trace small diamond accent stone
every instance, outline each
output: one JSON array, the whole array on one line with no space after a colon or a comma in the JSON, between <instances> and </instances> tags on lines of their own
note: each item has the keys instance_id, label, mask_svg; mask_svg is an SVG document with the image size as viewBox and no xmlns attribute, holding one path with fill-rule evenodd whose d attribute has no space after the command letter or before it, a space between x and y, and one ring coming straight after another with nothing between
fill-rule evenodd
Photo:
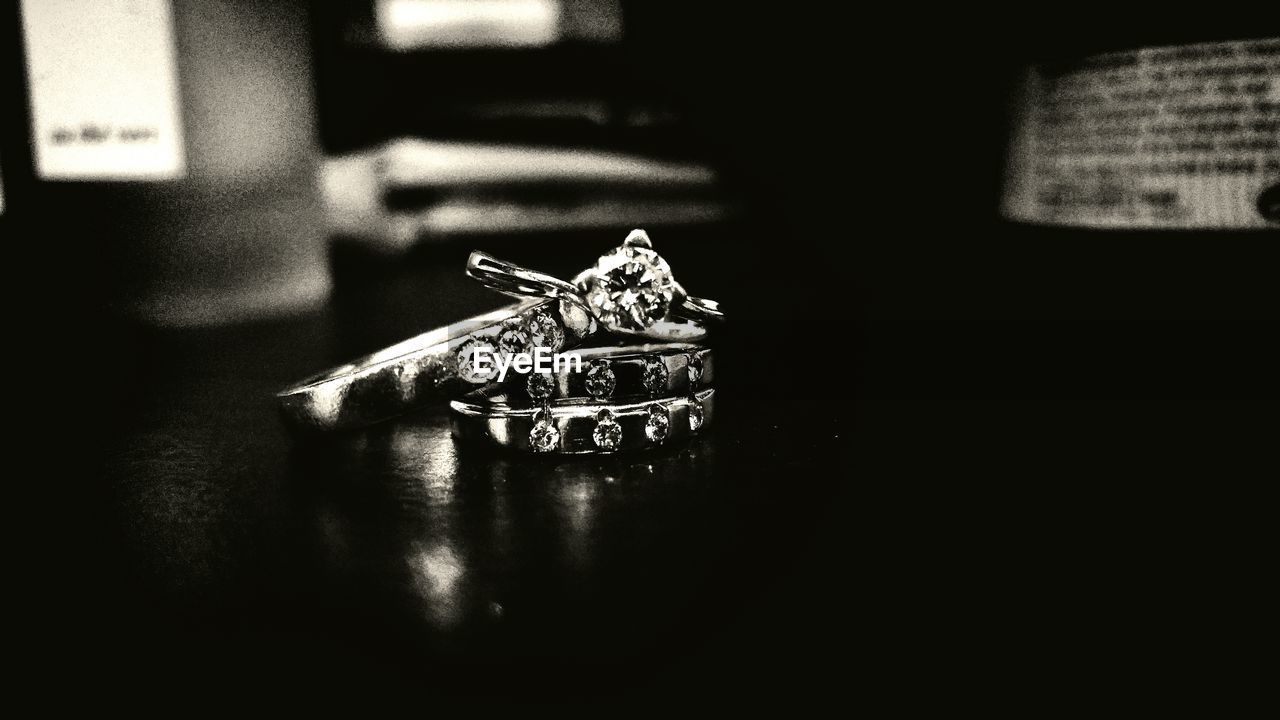
<instances>
[{"instance_id":1,"label":"small diamond accent stone","mask_svg":"<svg viewBox=\"0 0 1280 720\"><path fill-rule=\"evenodd\" d=\"M597 360L588 372L585 383L588 393L595 398L605 398L611 396L616 386L616 377L607 360Z\"/></svg>"},{"instance_id":2,"label":"small diamond accent stone","mask_svg":"<svg viewBox=\"0 0 1280 720\"><path fill-rule=\"evenodd\" d=\"M600 449L607 451L613 451L619 447L622 437L622 429L609 410L603 409L597 415L597 424L593 432L593 440Z\"/></svg>"},{"instance_id":3,"label":"small diamond accent stone","mask_svg":"<svg viewBox=\"0 0 1280 720\"><path fill-rule=\"evenodd\" d=\"M463 344L459 349L456 356L456 371L459 378L471 384L482 384L496 377L497 372L491 359L495 349L492 343L484 340L472 339ZM477 353L482 353L488 365L488 370L478 373L474 369L474 358Z\"/></svg>"},{"instance_id":4,"label":"small diamond accent stone","mask_svg":"<svg viewBox=\"0 0 1280 720\"><path fill-rule=\"evenodd\" d=\"M527 352L529 348L530 332L517 317L504 322L498 337L498 351L505 355L512 355Z\"/></svg>"},{"instance_id":5,"label":"small diamond accent stone","mask_svg":"<svg viewBox=\"0 0 1280 720\"><path fill-rule=\"evenodd\" d=\"M668 372L664 364L661 360L654 358L650 358L645 361L641 376L642 384L646 391L653 394L658 393L666 389L668 380Z\"/></svg>"},{"instance_id":6,"label":"small diamond accent stone","mask_svg":"<svg viewBox=\"0 0 1280 720\"><path fill-rule=\"evenodd\" d=\"M546 313L539 312L529 319L528 326L528 337L531 347L545 347L554 352L559 351L564 343L564 331L556 320Z\"/></svg>"},{"instance_id":7,"label":"small diamond accent stone","mask_svg":"<svg viewBox=\"0 0 1280 720\"><path fill-rule=\"evenodd\" d=\"M431 357L426 365L419 373L418 383L426 382L431 389L439 388L453 376L452 369L447 356Z\"/></svg>"},{"instance_id":8,"label":"small diamond accent stone","mask_svg":"<svg viewBox=\"0 0 1280 720\"><path fill-rule=\"evenodd\" d=\"M597 321L586 306L580 303L563 300L559 303L560 317L565 328L576 336L583 337L593 334L597 327Z\"/></svg>"},{"instance_id":9,"label":"small diamond accent stone","mask_svg":"<svg viewBox=\"0 0 1280 720\"><path fill-rule=\"evenodd\" d=\"M648 406L648 417L645 428L646 437L653 443L662 443L668 436L670 424L669 412L664 406L657 404Z\"/></svg>"},{"instance_id":10,"label":"small diamond accent stone","mask_svg":"<svg viewBox=\"0 0 1280 720\"><path fill-rule=\"evenodd\" d=\"M527 375L526 387L527 393L532 399L541 400L551 397L556 389L555 381L552 375L548 373L538 373L534 372Z\"/></svg>"},{"instance_id":11,"label":"small diamond accent stone","mask_svg":"<svg viewBox=\"0 0 1280 720\"><path fill-rule=\"evenodd\" d=\"M551 452L557 449L560 441L560 433L541 411L539 412L535 423L529 434L529 443L535 452Z\"/></svg>"},{"instance_id":12,"label":"small diamond accent stone","mask_svg":"<svg viewBox=\"0 0 1280 720\"><path fill-rule=\"evenodd\" d=\"M703 373L703 360L700 354L694 353L688 355L687 364L689 382L691 386L695 386L701 381Z\"/></svg>"},{"instance_id":13,"label":"small diamond accent stone","mask_svg":"<svg viewBox=\"0 0 1280 720\"><path fill-rule=\"evenodd\" d=\"M690 430L694 432L698 431L703 424L704 418L704 412L702 404L695 398L691 398L688 415Z\"/></svg>"},{"instance_id":14,"label":"small diamond accent stone","mask_svg":"<svg viewBox=\"0 0 1280 720\"><path fill-rule=\"evenodd\" d=\"M643 331L665 317L674 295L675 283L668 263L651 249L635 245L623 245L600 257L584 284L586 299L600 321L608 330Z\"/></svg>"},{"instance_id":15,"label":"small diamond accent stone","mask_svg":"<svg viewBox=\"0 0 1280 720\"><path fill-rule=\"evenodd\" d=\"M417 379L421 372L423 366L419 364L410 363L402 366L396 366L392 368L392 373L395 375L401 400L406 402L411 400L415 397Z\"/></svg>"}]
</instances>

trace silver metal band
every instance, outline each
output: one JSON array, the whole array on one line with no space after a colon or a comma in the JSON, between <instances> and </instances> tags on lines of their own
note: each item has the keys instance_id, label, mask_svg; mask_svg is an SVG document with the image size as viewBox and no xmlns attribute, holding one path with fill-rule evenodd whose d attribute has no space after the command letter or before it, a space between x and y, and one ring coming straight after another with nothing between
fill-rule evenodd
<instances>
[{"instance_id":1,"label":"silver metal band","mask_svg":"<svg viewBox=\"0 0 1280 720\"><path fill-rule=\"evenodd\" d=\"M676 283L676 288L680 298L680 315L695 320L721 322L726 317L719 307L719 303L713 300L688 296L683 287Z\"/></svg>"},{"instance_id":2,"label":"silver metal band","mask_svg":"<svg viewBox=\"0 0 1280 720\"><path fill-rule=\"evenodd\" d=\"M690 395L622 403L580 399L554 401L541 406L523 407L512 405L505 394L481 391L451 403L453 434L459 440L519 451L553 454L606 453L657 448L682 441L701 433L714 416L714 388L706 388Z\"/></svg>"},{"instance_id":3,"label":"silver metal band","mask_svg":"<svg viewBox=\"0 0 1280 720\"><path fill-rule=\"evenodd\" d=\"M541 296L545 297L574 296L578 294L578 287L547 274L527 269L509 262L498 259L481 251L473 251L469 256L466 268L466 274L486 286L497 291L516 296Z\"/></svg>"},{"instance_id":4,"label":"silver metal band","mask_svg":"<svg viewBox=\"0 0 1280 720\"><path fill-rule=\"evenodd\" d=\"M607 345L574 350L581 360L581 368L562 367L557 371L542 375L532 372L525 374L509 373L504 384L508 395L528 397L531 402L560 398L594 398L599 400L652 397L666 397L687 394L690 390L708 386L714 380L714 360L712 350L701 345L690 343L665 343L616 347Z\"/></svg>"},{"instance_id":5,"label":"silver metal band","mask_svg":"<svg viewBox=\"0 0 1280 720\"><path fill-rule=\"evenodd\" d=\"M595 323L578 308L548 298L530 298L506 307L433 330L373 354L309 377L277 393L280 408L287 421L305 429L328 430L360 427L392 417L411 409L441 402L488 383L476 383L459 356L469 343L484 341L496 344L504 330L523 329L557 340L555 350L575 347L595 330ZM699 328L689 327L690 334L697 335Z\"/></svg>"}]
</instances>

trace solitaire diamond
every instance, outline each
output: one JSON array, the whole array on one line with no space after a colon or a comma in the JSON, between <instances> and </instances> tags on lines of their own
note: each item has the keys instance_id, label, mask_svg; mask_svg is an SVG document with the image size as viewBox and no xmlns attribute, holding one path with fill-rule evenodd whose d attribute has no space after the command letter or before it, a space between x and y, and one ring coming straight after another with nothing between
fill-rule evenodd
<instances>
[{"instance_id":1,"label":"solitaire diamond","mask_svg":"<svg viewBox=\"0 0 1280 720\"><path fill-rule=\"evenodd\" d=\"M670 424L669 411L661 405L655 404L648 407L648 418L645 427L645 435L651 442L660 443L664 441L668 435Z\"/></svg>"},{"instance_id":2,"label":"solitaire diamond","mask_svg":"<svg viewBox=\"0 0 1280 720\"><path fill-rule=\"evenodd\" d=\"M675 284L668 263L650 248L632 245L624 245L602 256L585 281L586 299L600 321L610 330L643 331L665 317L673 297Z\"/></svg>"},{"instance_id":3,"label":"solitaire diamond","mask_svg":"<svg viewBox=\"0 0 1280 720\"><path fill-rule=\"evenodd\" d=\"M622 429L609 410L603 409L597 416L597 424L593 432L593 440L600 449L607 451L616 450L620 444L622 436Z\"/></svg>"}]
</instances>

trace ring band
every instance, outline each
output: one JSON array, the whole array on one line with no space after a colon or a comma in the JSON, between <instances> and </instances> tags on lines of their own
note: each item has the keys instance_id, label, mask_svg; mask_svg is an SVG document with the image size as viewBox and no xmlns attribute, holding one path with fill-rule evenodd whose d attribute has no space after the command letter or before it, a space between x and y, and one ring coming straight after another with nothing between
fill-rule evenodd
<instances>
[{"instance_id":1,"label":"ring band","mask_svg":"<svg viewBox=\"0 0 1280 720\"><path fill-rule=\"evenodd\" d=\"M675 443L697 435L712 420L714 412L714 388L707 388L689 395L622 403L583 399L561 400L534 407L517 407L509 404L507 394L479 391L451 403L453 435L460 440L526 452L561 454L603 453L654 448Z\"/></svg>"},{"instance_id":2,"label":"ring band","mask_svg":"<svg viewBox=\"0 0 1280 720\"><path fill-rule=\"evenodd\" d=\"M576 296L579 290L576 286L544 273L527 269L506 261L500 260L481 251L473 251L469 257L466 269L467 275L479 281L487 287L514 296L532 296L555 297L564 295Z\"/></svg>"},{"instance_id":3,"label":"ring band","mask_svg":"<svg viewBox=\"0 0 1280 720\"><path fill-rule=\"evenodd\" d=\"M506 381L505 388L509 394L526 396L536 402L556 398L593 398L600 400L631 397L666 397L686 394L691 390L709 385L714 379L714 361L712 351L704 346L690 343L663 343L620 347L604 346L577 349L574 353L581 358L581 368L570 368L567 363L557 371L542 374L531 372Z\"/></svg>"},{"instance_id":4,"label":"ring band","mask_svg":"<svg viewBox=\"0 0 1280 720\"><path fill-rule=\"evenodd\" d=\"M468 374L463 360L469 344L481 342L501 343L502 332L514 330L537 334L556 350L575 347L595 330L595 323L578 307L547 298L532 298L427 332L373 354L309 377L277 393L277 401L286 420L304 429L331 430L360 427L384 420L416 407L442 402L486 383ZM696 336L697 327L685 328Z\"/></svg>"},{"instance_id":5,"label":"ring band","mask_svg":"<svg viewBox=\"0 0 1280 720\"><path fill-rule=\"evenodd\" d=\"M719 303L713 300L688 296L680 284L676 283L679 292L683 297L681 309L683 315L692 319L715 321L723 321L725 317L724 313L719 307Z\"/></svg>"},{"instance_id":6,"label":"ring band","mask_svg":"<svg viewBox=\"0 0 1280 720\"><path fill-rule=\"evenodd\" d=\"M577 303L547 298L527 298L517 303L427 332L380 351L307 378L277 393L278 404L287 422L304 429L325 431L364 427L413 409L441 403L471 390L497 385L496 380L475 375L470 369L470 348L488 345L505 351L526 351L525 345L541 345L557 351L575 348L596 331L598 325ZM654 327L654 335L670 341L690 343L705 339L706 327L696 322L667 322Z\"/></svg>"}]
</instances>

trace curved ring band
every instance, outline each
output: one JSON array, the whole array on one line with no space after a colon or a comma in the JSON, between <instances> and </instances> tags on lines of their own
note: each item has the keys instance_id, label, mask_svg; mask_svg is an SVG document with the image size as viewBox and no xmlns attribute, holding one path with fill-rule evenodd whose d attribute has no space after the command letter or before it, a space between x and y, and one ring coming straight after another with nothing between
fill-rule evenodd
<instances>
[{"instance_id":1,"label":"curved ring band","mask_svg":"<svg viewBox=\"0 0 1280 720\"><path fill-rule=\"evenodd\" d=\"M633 397L637 398L680 395L710 384L714 381L714 360L712 350L701 345L690 343L664 343L627 346L604 346L580 348L573 352L582 360L580 368L572 368L568 364L548 374L529 373L525 375L508 376L505 386L509 394L529 398L533 403L556 398L595 398L599 400Z\"/></svg>"},{"instance_id":2,"label":"curved ring band","mask_svg":"<svg viewBox=\"0 0 1280 720\"><path fill-rule=\"evenodd\" d=\"M481 251L473 251L469 257L466 268L466 274L492 289L511 295L553 297L571 296L577 298L579 294L578 287L547 274L532 270L501 260Z\"/></svg>"},{"instance_id":3,"label":"curved ring band","mask_svg":"<svg viewBox=\"0 0 1280 720\"><path fill-rule=\"evenodd\" d=\"M554 337L556 349L575 347L596 328L594 322L579 309L549 298L530 298L503 308L427 332L370 355L309 377L277 393L280 410L287 421L303 429L332 430L360 427L384 420L416 407L442 402L477 387L477 380L469 375L459 353L471 343L485 342L496 345L502 332L514 328Z\"/></svg>"},{"instance_id":4,"label":"curved ring band","mask_svg":"<svg viewBox=\"0 0 1280 720\"><path fill-rule=\"evenodd\" d=\"M681 305L682 314L692 319L708 321L721 321L725 320L725 314L719 307L719 303L713 300L689 296L680 285L676 283L677 290L683 298Z\"/></svg>"},{"instance_id":5,"label":"curved ring band","mask_svg":"<svg viewBox=\"0 0 1280 720\"><path fill-rule=\"evenodd\" d=\"M503 308L423 333L383 350L301 380L277 393L277 403L287 423L310 430L336 430L364 427L413 409L440 403L471 390L498 385L497 381L476 376L467 366L468 347L488 345L496 349L504 347L504 334L513 333L533 343L535 339L556 351L576 348L596 331L595 321L579 304L567 298L555 299L538 297L528 298ZM673 322L654 327L654 334L667 341L692 343L705 339L706 327L696 322Z\"/></svg>"},{"instance_id":6,"label":"curved ring band","mask_svg":"<svg viewBox=\"0 0 1280 720\"><path fill-rule=\"evenodd\" d=\"M707 388L694 394L627 403L618 403L579 399L555 401L543 407L517 407L510 404L505 394L479 391L451 403L453 435L460 440L512 450L559 455L599 453L651 449L675 443L697 435L712 419L714 412L714 388Z\"/></svg>"}]
</instances>

